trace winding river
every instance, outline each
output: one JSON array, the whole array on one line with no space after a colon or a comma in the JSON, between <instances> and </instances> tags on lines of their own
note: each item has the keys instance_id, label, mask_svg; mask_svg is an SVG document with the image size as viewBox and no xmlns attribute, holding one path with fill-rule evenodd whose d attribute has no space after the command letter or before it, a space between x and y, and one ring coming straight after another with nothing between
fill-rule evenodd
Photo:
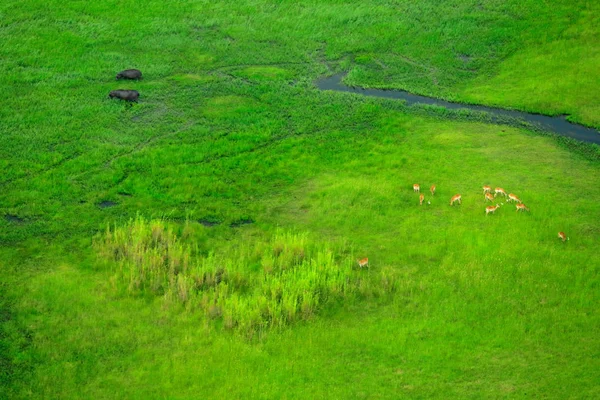
<instances>
[{"instance_id":1,"label":"winding river","mask_svg":"<svg viewBox=\"0 0 600 400\"><path fill-rule=\"evenodd\" d=\"M503 117L507 117L519 119L535 125L544 130L586 142L600 144L600 132L595 129L587 127L567 121L564 116L560 116L552 117L543 115L505 109L451 102L429 97L412 94L406 91L398 90L367 89L347 86L341 81L346 73L342 73L321 79L316 82L317 87L322 90L329 90L353 93L368 96L392 99L398 99L405 100L408 105L421 104L434 105L444 107L448 109L465 109L488 113L494 122L501 122Z\"/></svg>"}]
</instances>

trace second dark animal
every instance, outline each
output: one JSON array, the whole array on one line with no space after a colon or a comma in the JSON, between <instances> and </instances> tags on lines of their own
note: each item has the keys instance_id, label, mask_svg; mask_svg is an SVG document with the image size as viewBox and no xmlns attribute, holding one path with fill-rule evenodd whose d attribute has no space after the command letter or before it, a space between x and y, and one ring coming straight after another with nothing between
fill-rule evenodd
<instances>
[{"instance_id":1,"label":"second dark animal","mask_svg":"<svg viewBox=\"0 0 600 400\"><path fill-rule=\"evenodd\" d=\"M123 79L139 80L142 79L142 72L136 69L129 69L119 72L116 76L116 80Z\"/></svg>"},{"instance_id":2,"label":"second dark animal","mask_svg":"<svg viewBox=\"0 0 600 400\"><path fill-rule=\"evenodd\" d=\"M112 91L111 91L108 97L111 98L116 98L132 102L136 102L138 100L139 96L139 92L135 90L114 90Z\"/></svg>"}]
</instances>

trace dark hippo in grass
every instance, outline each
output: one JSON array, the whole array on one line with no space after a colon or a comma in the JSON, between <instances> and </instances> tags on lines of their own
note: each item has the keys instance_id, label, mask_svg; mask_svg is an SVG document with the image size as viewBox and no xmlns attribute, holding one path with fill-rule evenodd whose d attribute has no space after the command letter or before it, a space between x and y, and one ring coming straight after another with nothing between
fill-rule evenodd
<instances>
[{"instance_id":1,"label":"dark hippo in grass","mask_svg":"<svg viewBox=\"0 0 600 400\"><path fill-rule=\"evenodd\" d=\"M139 97L139 92L135 90L114 90L112 91L111 91L108 97L111 98L116 98L132 102L137 102L137 101Z\"/></svg>"},{"instance_id":2,"label":"dark hippo in grass","mask_svg":"<svg viewBox=\"0 0 600 400\"><path fill-rule=\"evenodd\" d=\"M136 69L130 69L119 72L116 76L116 80L123 79L138 80L142 79L142 72Z\"/></svg>"}]
</instances>

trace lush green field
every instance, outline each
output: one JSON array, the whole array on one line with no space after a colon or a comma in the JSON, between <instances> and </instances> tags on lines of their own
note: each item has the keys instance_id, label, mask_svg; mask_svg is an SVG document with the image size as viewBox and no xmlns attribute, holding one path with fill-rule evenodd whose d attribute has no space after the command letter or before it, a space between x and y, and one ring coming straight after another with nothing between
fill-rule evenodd
<instances>
[{"instance_id":1,"label":"lush green field","mask_svg":"<svg viewBox=\"0 0 600 400\"><path fill-rule=\"evenodd\" d=\"M531 38L523 48L503 61L493 73L482 74L465 84L459 100L468 102L490 104L540 113L561 114L569 114L570 120L596 127L600 127L600 112L597 88L599 84L597 67L600 63L600 28L600 6L596 3L588 3L581 13L572 13L571 3L564 3L558 7L564 7L564 14L552 7L547 10L559 16L556 24L543 26L544 32L557 32L551 41L545 36Z\"/></svg>"},{"instance_id":2,"label":"lush green field","mask_svg":"<svg viewBox=\"0 0 600 400\"><path fill-rule=\"evenodd\" d=\"M0 158L0 336L0 398L502 398L506 397L595 398L600 396L599 288L600 152L597 146L578 145L515 127L486 124L476 116L423 107L408 108L399 102L315 90L314 79L334 71L350 71L347 82L369 86L403 88L430 95L554 114L567 113L580 122L600 127L597 6L589 2L542 4L534 1L370 2L147 2L46 2L27 0L0 4ZM531 211L519 214L506 200L495 215L486 216L481 186L501 186L520 197ZM160 270L145 282L147 260L176 255L193 266ZM130 106L106 98L110 89L139 89L140 103ZM165 221L137 236L126 237L135 217ZM114 82L116 72L133 66L145 72L141 82ZM420 207L412 183L421 183L426 203ZM369 257L370 269L349 266L358 257ZM143 243L151 257L139 261L138 243ZM449 206L449 198L462 193L462 205ZM170 229L169 240L161 241L158 226ZM561 243L556 232L565 231L571 240ZM436 183L435 197L425 189ZM331 274L323 281L319 267Z\"/></svg>"}]
</instances>

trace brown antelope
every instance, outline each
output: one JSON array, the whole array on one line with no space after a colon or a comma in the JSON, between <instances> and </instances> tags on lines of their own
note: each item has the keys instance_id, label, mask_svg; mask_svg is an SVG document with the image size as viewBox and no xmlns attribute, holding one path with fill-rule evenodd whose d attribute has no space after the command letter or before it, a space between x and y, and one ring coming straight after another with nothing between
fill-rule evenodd
<instances>
[{"instance_id":1,"label":"brown antelope","mask_svg":"<svg viewBox=\"0 0 600 400\"><path fill-rule=\"evenodd\" d=\"M490 213L495 213L495 212L500 206L501 205L497 204L494 206L490 206L486 207L485 212L486 212L486 216Z\"/></svg>"},{"instance_id":2,"label":"brown antelope","mask_svg":"<svg viewBox=\"0 0 600 400\"><path fill-rule=\"evenodd\" d=\"M435 193L436 187L437 186L433 185L430 187L430 191L432 195L432 197Z\"/></svg>"},{"instance_id":3,"label":"brown antelope","mask_svg":"<svg viewBox=\"0 0 600 400\"><path fill-rule=\"evenodd\" d=\"M489 201L488 200L492 202L494 200L494 196L490 193L488 192L486 193L485 194L485 201Z\"/></svg>"},{"instance_id":4,"label":"brown antelope","mask_svg":"<svg viewBox=\"0 0 600 400\"><path fill-rule=\"evenodd\" d=\"M499 194L506 197L507 195L504 189L499 187L498 187L494 190L495 192L494 197L495 197Z\"/></svg>"},{"instance_id":5,"label":"brown antelope","mask_svg":"<svg viewBox=\"0 0 600 400\"><path fill-rule=\"evenodd\" d=\"M525 210L528 211L529 211L529 208L524 205L523 203L520 203L516 205L516 212Z\"/></svg>"},{"instance_id":6,"label":"brown antelope","mask_svg":"<svg viewBox=\"0 0 600 400\"><path fill-rule=\"evenodd\" d=\"M484 195L486 193L490 193L491 191L491 187L487 185L486 185L484 186L483 187L483 191Z\"/></svg>"},{"instance_id":7,"label":"brown antelope","mask_svg":"<svg viewBox=\"0 0 600 400\"><path fill-rule=\"evenodd\" d=\"M357 261L359 265L360 269L361 268L365 266L368 267L368 258L364 258L362 259L357 259Z\"/></svg>"},{"instance_id":8,"label":"brown antelope","mask_svg":"<svg viewBox=\"0 0 600 400\"><path fill-rule=\"evenodd\" d=\"M422 194L420 194L419 199L419 204L422 205L424 200L424 195Z\"/></svg>"},{"instance_id":9,"label":"brown antelope","mask_svg":"<svg viewBox=\"0 0 600 400\"><path fill-rule=\"evenodd\" d=\"M569 239L564 232L560 231L562 232L558 232L558 238L562 240L564 242Z\"/></svg>"},{"instance_id":10,"label":"brown antelope","mask_svg":"<svg viewBox=\"0 0 600 400\"><path fill-rule=\"evenodd\" d=\"M461 204L461 195L459 194L455 194L451 199L450 203L451 207L454 203L454 202L458 201L459 204Z\"/></svg>"},{"instance_id":11,"label":"brown antelope","mask_svg":"<svg viewBox=\"0 0 600 400\"><path fill-rule=\"evenodd\" d=\"M522 201L515 195L511 193L508 196L508 202L514 201L518 203L522 203Z\"/></svg>"},{"instance_id":12,"label":"brown antelope","mask_svg":"<svg viewBox=\"0 0 600 400\"><path fill-rule=\"evenodd\" d=\"M420 192L420 185L418 184L413 184L413 188L414 192Z\"/></svg>"}]
</instances>

